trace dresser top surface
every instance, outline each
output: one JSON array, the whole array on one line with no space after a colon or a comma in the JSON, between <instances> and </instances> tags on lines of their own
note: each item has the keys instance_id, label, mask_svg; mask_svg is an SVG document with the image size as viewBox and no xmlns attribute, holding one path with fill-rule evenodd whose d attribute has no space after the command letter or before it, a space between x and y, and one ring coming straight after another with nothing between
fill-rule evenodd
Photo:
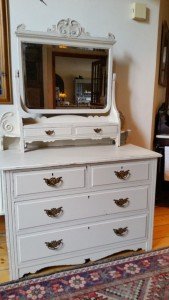
<instances>
[{"instance_id":1,"label":"dresser top surface","mask_svg":"<svg viewBox=\"0 0 169 300\"><path fill-rule=\"evenodd\" d=\"M161 156L160 154L140 147L129 144L119 147L115 147L110 145L106 146L94 146L68 147L48 148L44 148L23 153L15 150L8 150L0 152L0 170L14 170L19 169L34 168L55 166L76 165L90 163L115 162L121 161L143 159L148 159L157 158Z\"/></svg>"}]
</instances>

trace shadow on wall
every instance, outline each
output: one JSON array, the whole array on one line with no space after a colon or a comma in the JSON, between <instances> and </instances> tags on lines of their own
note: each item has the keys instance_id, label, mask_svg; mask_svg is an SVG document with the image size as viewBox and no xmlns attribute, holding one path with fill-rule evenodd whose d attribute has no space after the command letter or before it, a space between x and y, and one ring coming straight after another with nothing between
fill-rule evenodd
<instances>
[{"instance_id":1,"label":"shadow on wall","mask_svg":"<svg viewBox=\"0 0 169 300\"><path fill-rule=\"evenodd\" d=\"M116 57L114 64L114 72L117 73L116 92L116 101L118 110L120 110L123 114L125 118L125 123L124 125L125 129L131 129L131 132L127 140L127 143L132 143L139 146L146 147L146 141L144 136L143 135L139 126L139 121L134 115L134 110L132 106L133 105L131 97L131 88L129 87L129 83L130 67L133 62L132 58L127 55L121 60L117 58ZM140 104L137 102L134 103L137 107Z\"/></svg>"}]
</instances>

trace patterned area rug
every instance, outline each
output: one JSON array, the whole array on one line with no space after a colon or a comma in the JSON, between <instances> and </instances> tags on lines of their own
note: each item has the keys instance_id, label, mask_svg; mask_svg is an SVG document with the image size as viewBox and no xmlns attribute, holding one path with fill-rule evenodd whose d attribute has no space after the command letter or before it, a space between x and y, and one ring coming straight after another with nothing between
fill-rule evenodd
<instances>
[{"instance_id":1,"label":"patterned area rug","mask_svg":"<svg viewBox=\"0 0 169 300\"><path fill-rule=\"evenodd\" d=\"M169 300L169 248L161 250L124 258L119 260L109 260L105 262L95 264L84 267L37 278L22 280L15 282L10 282L5 285L0 285L0 300L6 300L11 299L16 300L35 299L47 300L45 299L58 300L66 299L73 300L126 300Z\"/></svg>"}]
</instances>

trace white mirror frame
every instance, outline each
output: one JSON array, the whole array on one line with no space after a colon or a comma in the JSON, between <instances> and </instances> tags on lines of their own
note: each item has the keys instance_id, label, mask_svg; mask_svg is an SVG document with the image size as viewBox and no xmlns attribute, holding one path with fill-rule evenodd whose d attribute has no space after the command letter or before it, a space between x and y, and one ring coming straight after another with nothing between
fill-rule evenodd
<instances>
[{"instance_id":1,"label":"white mirror frame","mask_svg":"<svg viewBox=\"0 0 169 300\"><path fill-rule=\"evenodd\" d=\"M20 109L25 114L26 111L29 115L44 114L61 114L59 115L68 114L82 114L86 115L89 114L94 115L104 114L110 111L112 103L112 91L113 57L113 46L115 43L115 39L112 34L108 34L108 38L96 37L91 37L89 33L85 32L85 31L77 21L69 19L59 21L57 25L53 25L52 29L48 29L47 32L30 31L26 29L25 25L19 25L17 28L16 33L18 40L19 61L19 65L20 91L19 90L21 101L19 100ZM22 58L21 45L23 42L45 44L58 45L60 44L75 47L94 48L107 49L109 54L108 55L108 75L107 98L107 104L105 108L101 109L91 109L87 108L83 109L32 109L27 108L25 104L24 82L23 77Z\"/></svg>"}]
</instances>

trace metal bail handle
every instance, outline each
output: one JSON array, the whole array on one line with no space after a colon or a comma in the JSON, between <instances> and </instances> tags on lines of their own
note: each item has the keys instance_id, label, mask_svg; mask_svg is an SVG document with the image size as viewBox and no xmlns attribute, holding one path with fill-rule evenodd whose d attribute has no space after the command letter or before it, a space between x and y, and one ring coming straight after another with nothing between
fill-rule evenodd
<instances>
[{"instance_id":1,"label":"metal bail handle","mask_svg":"<svg viewBox=\"0 0 169 300\"><path fill-rule=\"evenodd\" d=\"M46 209L44 210L48 217L54 218L59 217L62 213L63 215L63 207L59 207L59 208Z\"/></svg>"},{"instance_id":2,"label":"metal bail handle","mask_svg":"<svg viewBox=\"0 0 169 300\"><path fill-rule=\"evenodd\" d=\"M61 239L57 241L56 240L49 242L45 242L45 245L51 250L57 250L63 246L63 240Z\"/></svg>"},{"instance_id":3,"label":"metal bail handle","mask_svg":"<svg viewBox=\"0 0 169 300\"><path fill-rule=\"evenodd\" d=\"M55 131L53 130L48 130L44 132L46 133L46 134L50 136L55 134Z\"/></svg>"},{"instance_id":4,"label":"metal bail handle","mask_svg":"<svg viewBox=\"0 0 169 300\"><path fill-rule=\"evenodd\" d=\"M130 202L128 198L121 198L117 200L114 199L114 201L117 206L125 208L125 207L129 206Z\"/></svg>"},{"instance_id":5,"label":"metal bail handle","mask_svg":"<svg viewBox=\"0 0 169 300\"><path fill-rule=\"evenodd\" d=\"M118 236L123 236L127 235L129 231L128 228L129 227L127 227L123 228L113 229L114 233Z\"/></svg>"},{"instance_id":6,"label":"metal bail handle","mask_svg":"<svg viewBox=\"0 0 169 300\"><path fill-rule=\"evenodd\" d=\"M114 171L115 174L117 178L122 179L120 180L125 180L129 178L131 174L130 171L131 170L125 170L127 171L122 170L120 171Z\"/></svg>"},{"instance_id":7,"label":"metal bail handle","mask_svg":"<svg viewBox=\"0 0 169 300\"><path fill-rule=\"evenodd\" d=\"M97 133L101 133L102 131L102 129L100 128L96 128L93 130Z\"/></svg>"},{"instance_id":8,"label":"metal bail handle","mask_svg":"<svg viewBox=\"0 0 169 300\"><path fill-rule=\"evenodd\" d=\"M45 178L43 179L48 186L52 186L53 187L59 184L60 183L64 182L63 181L62 177L56 177L58 178L52 177L51 178L47 179L49 178Z\"/></svg>"}]
</instances>

